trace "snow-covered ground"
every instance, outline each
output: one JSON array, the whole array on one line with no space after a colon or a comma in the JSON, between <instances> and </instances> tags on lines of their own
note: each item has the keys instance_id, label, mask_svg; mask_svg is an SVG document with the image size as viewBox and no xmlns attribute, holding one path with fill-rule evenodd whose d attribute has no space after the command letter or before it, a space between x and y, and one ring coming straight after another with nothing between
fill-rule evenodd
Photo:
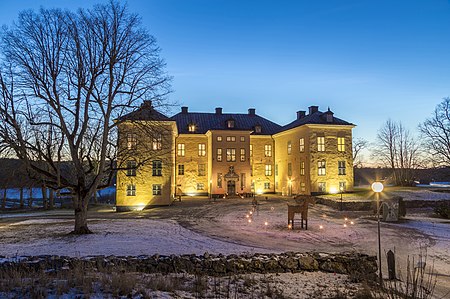
<instances>
[{"instance_id":1,"label":"snow-covered ground","mask_svg":"<svg viewBox=\"0 0 450 299\"><path fill-rule=\"evenodd\" d=\"M341 212L322 205L316 205L310 208L308 230L299 230L300 222L296 222L295 229L287 229L287 207L286 200L278 197L260 198L258 200L258 209L252 210L251 199L223 199L213 202L203 198L186 198L181 202L176 202L173 206L120 214L109 211L91 211L89 226L96 234L84 236L67 236L73 226L73 220L59 210L47 212L0 215L0 255L8 256L49 254L79 256L96 255L188 254L202 254L206 252L227 254L251 252L313 251L324 252L342 252L357 251L377 255L377 225L375 219L366 212ZM407 219L399 223L381 223L382 252L392 250L396 252L398 267L405 274L407 257L416 257L426 249L429 265L434 263L434 269L438 276L438 291L442 294L450 290L450 222L420 214L407 214ZM387 273L385 257L383 255L383 273Z\"/></svg>"}]
</instances>

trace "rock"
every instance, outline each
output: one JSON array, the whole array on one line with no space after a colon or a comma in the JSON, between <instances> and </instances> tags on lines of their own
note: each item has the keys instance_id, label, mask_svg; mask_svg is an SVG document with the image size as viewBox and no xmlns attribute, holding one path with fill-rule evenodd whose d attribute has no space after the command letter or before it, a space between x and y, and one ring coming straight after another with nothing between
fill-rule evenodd
<instances>
[{"instance_id":1,"label":"rock","mask_svg":"<svg viewBox=\"0 0 450 299\"><path fill-rule=\"evenodd\" d=\"M298 259L299 268L300 270L311 271L316 271L319 269L319 265L318 261L311 256L307 255L303 256L300 256Z\"/></svg>"}]
</instances>

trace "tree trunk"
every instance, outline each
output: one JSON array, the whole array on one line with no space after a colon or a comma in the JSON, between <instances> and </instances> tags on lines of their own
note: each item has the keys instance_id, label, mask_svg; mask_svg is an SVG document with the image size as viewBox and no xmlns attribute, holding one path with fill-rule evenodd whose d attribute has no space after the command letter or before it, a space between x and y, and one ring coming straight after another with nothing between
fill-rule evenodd
<instances>
[{"instance_id":1,"label":"tree trunk","mask_svg":"<svg viewBox=\"0 0 450 299\"><path fill-rule=\"evenodd\" d=\"M28 207L31 208L32 208L33 200L34 202L33 195L33 189L31 186L29 189Z\"/></svg>"},{"instance_id":2,"label":"tree trunk","mask_svg":"<svg viewBox=\"0 0 450 299\"><path fill-rule=\"evenodd\" d=\"M23 187L21 187L20 190L20 208L23 209L24 207L24 202L23 191Z\"/></svg>"},{"instance_id":3,"label":"tree trunk","mask_svg":"<svg viewBox=\"0 0 450 299\"><path fill-rule=\"evenodd\" d=\"M7 190L6 186L3 190L3 193L2 204L1 208L4 209L6 208L6 200L7 194Z\"/></svg>"},{"instance_id":4,"label":"tree trunk","mask_svg":"<svg viewBox=\"0 0 450 299\"><path fill-rule=\"evenodd\" d=\"M80 235L85 234L89 234L93 233L89 229L87 225L87 210L89 198L81 198L80 198L79 194L75 195L75 226L74 230L72 234Z\"/></svg>"},{"instance_id":5,"label":"tree trunk","mask_svg":"<svg viewBox=\"0 0 450 299\"><path fill-rule=\"evenodd\" d=\"M54 191L53 189L49 189L49 196L48 209L53 209L54 207Z\"/></svg>"},{"instance_id":6,"label":"tree trunk","mask_svg":"<svg viewBox=\"0 0 450 299\"><path fill-rule=\"evenodd\" d=\"M42 186L41 187L42 199L43 203L43 207L44 209L48 209L47 191L47 189L45 185L45 184Z\"/></svg>"}]
</instances>

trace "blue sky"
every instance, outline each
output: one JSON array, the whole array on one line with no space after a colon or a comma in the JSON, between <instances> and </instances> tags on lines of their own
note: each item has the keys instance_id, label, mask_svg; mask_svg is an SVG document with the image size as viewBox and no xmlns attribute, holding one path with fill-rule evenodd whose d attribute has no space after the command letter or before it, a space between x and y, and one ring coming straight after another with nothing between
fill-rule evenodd
<instances>
[{"instance_id":1,"label":"blue sky","mask_svg":"<svg viewBox=\"0 0 450 299\"><path fill-rule=\"evenodd\" d=\"M141 15L144 25L157 39L170 74L174 76L172 100L189 107L190 111L213 111L215 107L223 107L224 112L246 112L249 107L255 107L257 113L280 124L285 124L293 120L297 110L306 110L309 105L318 105L322 111L329 106L336 116L356 124L354 135L374 142L378 128L389 118L400 121L412 131L416 131L417 125L430 115L442 98L450 95L450 2L445 0L394 0L327 0L311 1L157 0L128 0L130 10ZM40 6L75 9L82 5L86 7L103 1L36 0L6 1L0 1L0 24L10 24L21 10L29 8L36 9Z\"/></svg>"}]
</instances>

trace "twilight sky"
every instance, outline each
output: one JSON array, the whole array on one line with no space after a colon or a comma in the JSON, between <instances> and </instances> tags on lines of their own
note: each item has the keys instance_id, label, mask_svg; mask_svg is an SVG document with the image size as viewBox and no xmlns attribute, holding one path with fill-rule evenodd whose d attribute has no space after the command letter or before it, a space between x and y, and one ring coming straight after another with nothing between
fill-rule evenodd
<instances>
[{"instance_id":1,"label":"twilight sky","mask_svg":"<svg viewBox=\"0 0 450 299\"><path fill-rule=\"evenodd\" d=\"M450 95L450 0L363 0L273 1L257 0L252 1L218 0L128 0L129 9L140 14L144 25L157 39L170 74L174 76L172 100L189 107L190 111L212 112L215 107L223 107L224 112L246 112L249 107L255 107L257 113L280 124L286 124L294 119L296 110L306 110L309 105L318 105L322 111L329 106L336 116L358 125L354 131L355 137L362 137L374 142L378 128L389 118L401 121L412 131L416 131L418 123L430 115L442 98ZM41 0L1 0L0 5L0 24L11 24L20 10L57 7L75 9L81 6L88 7L103 1Z\"/></svg>"}]
</instances>

